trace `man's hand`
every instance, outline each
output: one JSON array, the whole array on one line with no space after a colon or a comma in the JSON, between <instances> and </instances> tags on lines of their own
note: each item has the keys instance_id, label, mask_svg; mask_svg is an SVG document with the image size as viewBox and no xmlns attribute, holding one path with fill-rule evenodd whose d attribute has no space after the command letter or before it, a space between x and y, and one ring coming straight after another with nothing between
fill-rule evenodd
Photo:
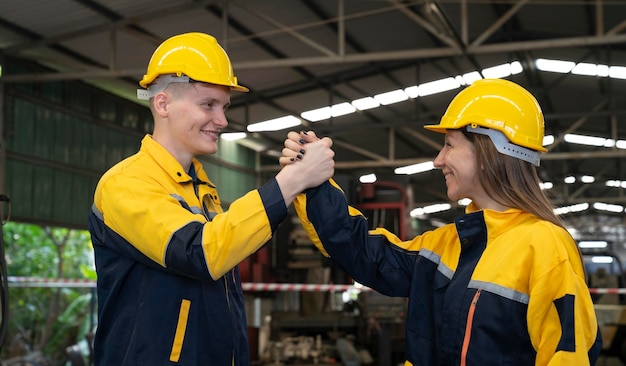
<instances>
[{"instance_id":1,"label":"man's hand","mask_svg":"<svg viewBox=\"0 0 626 366\"><path fill-rule=\"evenodd\" d=\"M327 137L320 139L312 131L296 133L292 131L288 133L288 137L285 141L285 147L282 151L283 155L278 159L282 169L277 175L276 178L280 186L287 205L289 205L295 196L308 188L316 187L331 178L334 174L334 151L331 149L332 145L332 140Z\"/></svg>"}]
</instances>

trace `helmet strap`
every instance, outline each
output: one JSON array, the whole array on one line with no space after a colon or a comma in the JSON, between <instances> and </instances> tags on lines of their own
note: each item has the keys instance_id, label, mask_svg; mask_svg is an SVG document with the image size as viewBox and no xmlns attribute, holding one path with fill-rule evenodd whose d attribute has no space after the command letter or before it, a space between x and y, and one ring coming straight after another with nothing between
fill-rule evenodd
<instances>
[{"instance_id":1,"label":"helmet strap","mask_svg":"<svg viewBox=\"0 0 626 366\"><path fill-rule=\"evenodd\" d=\"M159 75L146 89L137 89L137 98L141 100L148 100L165 89L170 83L177 82L183 82L187 83L190 82L189 77L184 75L178 76L171 74Z\"/></svg>"},{"instance_id":2,"label":"helmet strap","mask_svg":"<svg viewBox=\"0 0 626 366\"><path fill-rule=\"evenodd\" d=\"M486 135L492 140L498 152L510 156L526 161L538 167L540 164L540 153L536 151L511 143L502 132L496 130L469 125L465 127L468 132Z\"/></svg>"}]
</instances>

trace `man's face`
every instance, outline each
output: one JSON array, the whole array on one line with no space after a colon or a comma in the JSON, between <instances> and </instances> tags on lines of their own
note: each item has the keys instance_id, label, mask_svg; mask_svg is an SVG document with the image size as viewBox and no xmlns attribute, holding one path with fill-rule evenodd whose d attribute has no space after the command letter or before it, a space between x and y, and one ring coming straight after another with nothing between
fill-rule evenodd
<instances>
[{"instance_id":1,"label":"man's face","mask_svg":"<svg viewBox=\"0 0 626 366\"><path fill-rule=\"evenodd\" d=\"M191 83L193 84L174 85L174 90L167 93L171 96L168 108L168 123L167 127L171 142L177 156L196 156L216 153L220 130L228 125L225 112L230 103L230 91L228 87L203 83Z\"/></svg>"}]
</instances>

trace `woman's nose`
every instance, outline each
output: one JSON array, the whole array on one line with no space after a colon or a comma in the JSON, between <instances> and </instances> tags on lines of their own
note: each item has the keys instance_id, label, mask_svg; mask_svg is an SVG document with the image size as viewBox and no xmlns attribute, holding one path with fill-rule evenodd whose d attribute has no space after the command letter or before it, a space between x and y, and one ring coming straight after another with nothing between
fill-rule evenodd
<instances>
[{"instance_id":1,"label":"woman's nose","mask_svg":"<svg viewBox=\"0 0 626 366\"><path fill-rule=\"evenodd\" d=\"M436 157L433 162L434 167L438 169L442 169L444 165L443 149L441 149Z\"/></svg>"}]
</instances>

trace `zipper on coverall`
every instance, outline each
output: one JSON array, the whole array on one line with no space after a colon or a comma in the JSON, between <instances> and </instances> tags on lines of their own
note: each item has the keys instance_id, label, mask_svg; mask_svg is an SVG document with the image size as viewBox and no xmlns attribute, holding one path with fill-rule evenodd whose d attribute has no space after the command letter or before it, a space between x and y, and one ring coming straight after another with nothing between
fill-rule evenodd
<instances>
[{"instance_id":1,"label":"zipper on coverall","mask_svg":"<svg viewBox=\"0 0 626 366\"><path fill-rule=\"evenodd\" d=\"M210 194L204 194L201 200L201 203L204 214L208 221L212 221L212 217L210 213L212 212L216 213L222 211L217 209L217 205ZM222 278L223 280L226 298L228 307L232 314L232 311L229 294L229 288L228 283L226 279L227 273ZM231 359L231 365L234 366L235 360L234 348ZM235 282L234 273L234 267L231 271L233 278L233 282ZM234 338L233 340L233 346L234 344Z\"/></svg>"},{"instance_id":2,"label":"zipper on coverall","mask_svg":"<svg viewBox=\"0 0 626 366\"><path fill-rule=\"evenodd\" d=\"M198 199L205 217L211 223L213 216L212 218L211 212L215 213L222 212L221 207L215 203L211 194L207 193L202 196L202 198L199 197L198 181L194 174L192 177L194 177L193 181L194 193ZM229 294L229 289L227 281L225 275L222 278L223 280L226 298L228 307L232 314L232 311ZM234 348L233 350L231 360L231 366L235 366L235 359ZM231 273L232 273L234 282L234 268ZM208 186L208 183L202 182ZM221 208L218 211L217 207ZM233 346L234 344L234 338L233 340Z\"/></svg>"},{"instance_id":3,"label":"zipper on coverall","mask_svg":"<svg viewBox=\"0 0 626 366\"><path fill-rule=\"evenodd\" d=\"M477 303L483 289L478 289L475 293L469 308L466 326L462 348L461 355L460 366L466 366L466 360L471 336L472 326L474 316Z\"/></svg>"}]
</instances>

